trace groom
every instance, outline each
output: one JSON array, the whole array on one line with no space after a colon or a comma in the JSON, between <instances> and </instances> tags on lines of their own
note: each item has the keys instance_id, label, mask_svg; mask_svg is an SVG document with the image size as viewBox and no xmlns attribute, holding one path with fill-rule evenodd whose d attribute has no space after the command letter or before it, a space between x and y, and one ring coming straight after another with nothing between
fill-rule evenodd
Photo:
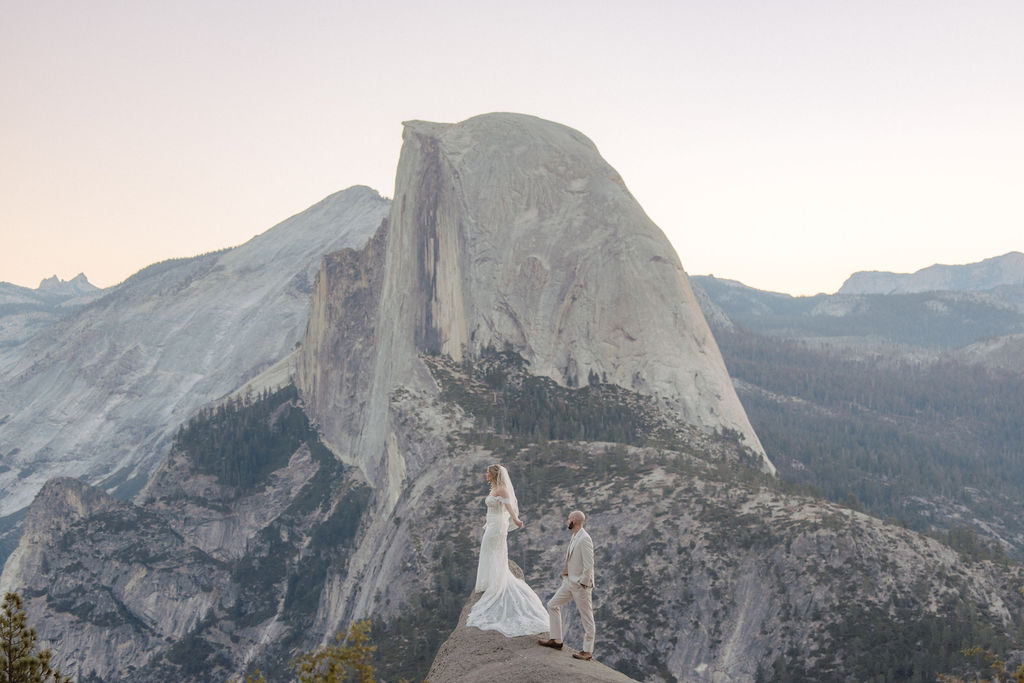
<instances>
[{"instance_id":1,"label":"groom","mask_svg":"<svg viewBox=\"0 0 1024 683\"><path fill-rule=\"evenodd\" d=\"M559 649L563 647L562 637L561 606L567 604L571 598L577 606L584 629L583 651L573 654L574 658L588 661L592 659L595 640L595 626L592 602L592 590L594 586L594 547L592 539L584 527L586 518L583 512L577 510L570 513L567 522L568 528L574 532L565 555L561 575L563 579L561 586L547 604L550 624L550 639L538 641L540 645Z\"/></svg>"}]
</instances>

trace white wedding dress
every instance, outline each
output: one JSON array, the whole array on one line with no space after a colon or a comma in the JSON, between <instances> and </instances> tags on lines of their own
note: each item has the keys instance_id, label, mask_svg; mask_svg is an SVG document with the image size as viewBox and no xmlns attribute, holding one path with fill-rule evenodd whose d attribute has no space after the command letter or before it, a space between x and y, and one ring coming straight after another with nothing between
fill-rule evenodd
<instances>
[{"instance_id":1,"label":"white wedding dress","mask_svg":"<svg viewBox=\"0 0 1024 683\"><path fill-rule=\"evenodd\" d=\"M504 503L515 504L507 499L489 495L485 500L487 511L486 525L481 544L475 592L483 591L483 595L473 607L467 620L467 625L486 630L496 630L509 637L540 634L549 630L548 614L540 599L525 581L514 576L508 568L507 534L509 529L510 515Z\"/></svg>"}]
</instances>

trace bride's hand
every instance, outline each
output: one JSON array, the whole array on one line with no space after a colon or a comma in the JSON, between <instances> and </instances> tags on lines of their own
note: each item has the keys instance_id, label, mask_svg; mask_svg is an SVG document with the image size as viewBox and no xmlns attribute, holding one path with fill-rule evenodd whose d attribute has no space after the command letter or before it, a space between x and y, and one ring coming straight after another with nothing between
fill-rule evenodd
<instances>
[{"instance_id":1,"label":"bride's hand","mask_svg":"<svg viewBox=\"0 0 1024 683\"><path fill-rule=\"evenodd\" d=\"M517 527L521 529L525 524L521 519L517 519L515 523L516 523Z\"/></svg>"}]
</instances>

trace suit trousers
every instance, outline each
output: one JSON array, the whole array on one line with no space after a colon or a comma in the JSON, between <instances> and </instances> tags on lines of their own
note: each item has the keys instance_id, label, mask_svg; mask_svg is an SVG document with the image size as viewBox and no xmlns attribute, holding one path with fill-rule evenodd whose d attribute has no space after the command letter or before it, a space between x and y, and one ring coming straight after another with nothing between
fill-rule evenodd
<instances>
[{"instance_id":1,"label":"suit trousers","mask_svg":"<svg viewBox=\"0 0 1024 683\"><path fill-rule=\"evenodd\" d=\"M586 588L570 581L567 577L563 577L563 582L552 598L547 603L551 638L561 642L563 634L561 616L561 607L566 604L572 599L576 604L584 630L583 651L593 653L595 641L595 625L592 601L592 589Z\"/></svg>"}]
</instances>

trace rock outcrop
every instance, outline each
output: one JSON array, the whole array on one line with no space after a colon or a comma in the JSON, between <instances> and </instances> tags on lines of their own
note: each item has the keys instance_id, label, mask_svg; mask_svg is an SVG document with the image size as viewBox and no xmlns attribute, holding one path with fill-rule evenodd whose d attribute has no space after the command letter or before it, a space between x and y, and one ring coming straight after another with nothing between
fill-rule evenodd
<instances>
[{"instance_id":1,"label":"rock outcrop","mask_svg":"<svg viewBox=\"0 0 1024 683\"><path fill-rule=\"evenodd\" d=\"M5 576L11 577L18 576L27 577L36 574L42 562L42 552L53 539L59 537L71 526L95 515L118 507L116 500L103 492L75 479L58 477L51 480L40 491L35 500L35 505L29 509L22 526L21 542L6 564L10 568ZM4 575L0 575L0 594L10 588L3 580Z\"/></svg>"},{"instance_id":2,"label":"rock outcrop","mask_svg":"<svg viewBox=\"0 0 1024 683\"><path fill-rule=\"evenodd\" d=\"M40 491L26 517L21 542L8 561L0 583L0 590L19 590L41 639L56 646L57 657L78 681L93 676L125 680L144 665L153 653L187 636L225 592L230 574L223 565L188 544L161 518L145 510L119 501L77 480L60 478L49 481Z\"/></svg>"},{"instance_id":3,"label":"rock outcrop","mask_svg":"<svg viewBox=\"0 0 1024 683\"><path fill-rule=\"evenodd\" d=\"M37 291L48 296L66 297L70 298L87 294L97 291L99 289L90 283L84 273L80 273L69 281L62 280L55 275L41 281Z\"/></svg>"},{"instance_id":4,"label":"rock outcrop","mask_svg":"<svg viewBox=\"0 0 1024 683\"><path fill-rule=\"evenodd\" d=\"M568 644L560 651L539 646L535 635L509 638L499 633L466 626L469 613L482 594L476 592L466 603L460 615L458 625L438 651L426 679L430 683L477 683L481 681L514 681L518 683L562 683L568 681L583 683L627 683L635 680L600 663L599 658L587 662L574 659ZM514 575L523 578L523 571L511 560L509 564Z\"/></svg>"},{"instance_id":5,"label":"rock outcrop","mask_svg":"<svg viewBox=\"0 0 1024 683\"><path fill-rule=\"evenodd\" d=\"M24 521L21 542L8 561L0 581L0 590L20 591L41 639L53 645L62 668L77 680L126 681L224 681L258 655L272 661L274 674L286 671L290 654L276 650L283 640L301 648L314 648L320 636L306 631L317 605L327 568L343 574L369 493L354 469L344 470L318 443L294 401L272 398L267 434L277 434L279 442L300 444L260 477L243 485L225 479L224 460L208 461L216 440L188 436L188 446L172 450L134 503L122 502L83 482L66 478L51 479L37 495ZM239 422L208 416L200 420L222 430L233 429ZM236 414L253 421L250 406Z\"/></svg>"}]
</instances>

